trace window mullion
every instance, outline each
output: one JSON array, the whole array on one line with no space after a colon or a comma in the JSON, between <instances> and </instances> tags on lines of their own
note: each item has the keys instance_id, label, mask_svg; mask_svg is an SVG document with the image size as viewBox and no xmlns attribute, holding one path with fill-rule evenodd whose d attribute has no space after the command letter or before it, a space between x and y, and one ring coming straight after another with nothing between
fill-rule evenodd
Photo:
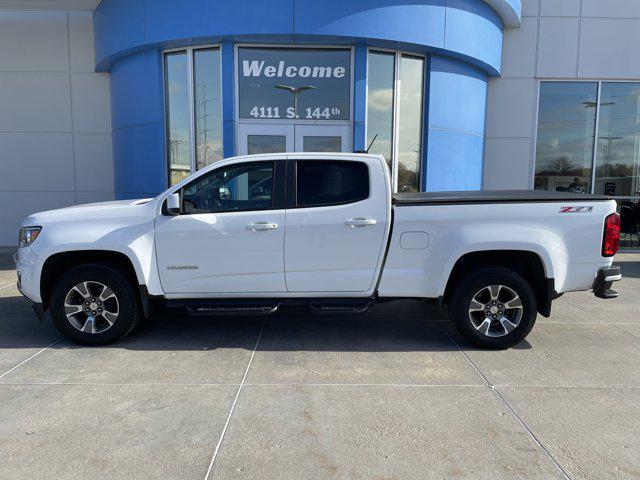
<instances>
[{"instance_id":1,"label":"window mullion","mask_svg":"<svg viewBox=\"0 0 640 480\"><path fill-rule=\"evenodd\" d=\"M601 97L602 87L602 82L598 82L596 105L595 125L594 134L594 146L593 150L591 180L590 193L595 195L596 170L599 139L600 108Z\"/></svg>"},{"instance_id":2,"label":"window mullion","mask_svg":"<svg viewBox=\"0 0 640 480\"><path fill-rule=\"evenodd\" d=\"M188 89L189 111L188 109L189 117L189 149L190 167L191 173L196 172L196 146L195 123L195 95L194 91L195 85L194 71L193 70L194 66L193 55L194 57L194 52L192 48L187 48L187 59Z\"/></svg>"},{"instance_id":3,"label":"window mullion","mask_svg":"<svg viewBox=\"0 0 640 480\"><path fill-rule=\"evenodd\" d=\"M401 87L400 70L400 55L402 54L396 52L394 62L394 81L393 104L392 135L392 157L391 161L392 169L392 191L397 193L398 181L398 155L399 147L398 143L399 129L400 101L400 91Z\"/></svg>"}]
</instances>

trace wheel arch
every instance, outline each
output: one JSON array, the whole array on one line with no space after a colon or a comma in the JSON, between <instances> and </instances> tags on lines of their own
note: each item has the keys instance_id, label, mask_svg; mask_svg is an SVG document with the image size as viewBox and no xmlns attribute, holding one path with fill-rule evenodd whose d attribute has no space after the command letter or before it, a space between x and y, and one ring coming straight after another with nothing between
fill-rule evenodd
<instances>
[{"instance_id":1,"label":"wheel arch","mask_svg":"<svg viewBox=\"0 0 640 480\"><path fill-rule=\"evenodd\" d=\"M490 250L469 252L459 257L451 268L444 291L443 300L445 304L449 302L459 281L467 274L478 269L493 266L507 268L515 271L528 281L536 293L538 308L538 312L547 318L550 314L552 301L555 295L555 279L549 275L549 271L542 257L536 252L524 250L506 250Z\"/></svg>"},{"instance_id":2,"label":"wheel arch","mask_svg":"<svg viewBox=\"0 0 640 480\"><path fill-rule=\"evenodd\" d=\"M40 276L40 293L44 310L49 307L51 292L56 281L62 277L66 272L75 267L89 263L104 263L118 269L131 283L137 290L144 284L144 280L142 279L134 262L124 253L118 251L108 250L76 250L56 253L48 257L43 264Z\"/></svg>"}]
</instances>

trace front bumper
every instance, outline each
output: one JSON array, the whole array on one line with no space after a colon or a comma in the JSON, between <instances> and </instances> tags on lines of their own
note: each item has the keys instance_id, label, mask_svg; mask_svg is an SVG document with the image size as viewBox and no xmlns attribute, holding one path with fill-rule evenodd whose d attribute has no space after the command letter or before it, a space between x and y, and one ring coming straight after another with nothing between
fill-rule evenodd
<instances>
[{"instance_id":1,"label":"front bumper","mask_svg":"<svg viewBox=\"0 0 640 480\"><path fill-rule=\"evenodd\" d=\"M20 293L34 302L41 302L39 287L39 277L35 276L38 271L37 267L39 258L30 247L21 247L14 255L14 260L16 264L17 284Z\"/></svg>"},{"instance_id":2,"label":"front bumper","mask_svg":"<svg viewBox=\"0 0 640 480\"><path fill-rule=\"evenodd\" d=\"M615 267L613 266L599 270L593 288L593 290L596 297L606 299L617 298L619 293L611 289L613 283L622 279L620 267Z\"/></svg>"}]
</instances>

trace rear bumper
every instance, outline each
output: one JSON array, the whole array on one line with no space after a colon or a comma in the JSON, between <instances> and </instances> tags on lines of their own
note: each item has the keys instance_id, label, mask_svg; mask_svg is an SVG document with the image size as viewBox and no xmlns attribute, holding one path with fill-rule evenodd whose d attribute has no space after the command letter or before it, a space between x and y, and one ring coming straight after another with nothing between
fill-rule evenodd
<instances>
[{"instance_id":1,"label":"rear bumper","mask_svg":"<svg viewBox=\"0 0 640 480\"><path fill-rule=\"evenodd\" d=\"M612 266L599 270L593 288L594 296L605 299L609 299L618 297L618 293L611 289L613 283L619 281L622 277L620 267L616 267Z\"/></svg>"}]
</instances>

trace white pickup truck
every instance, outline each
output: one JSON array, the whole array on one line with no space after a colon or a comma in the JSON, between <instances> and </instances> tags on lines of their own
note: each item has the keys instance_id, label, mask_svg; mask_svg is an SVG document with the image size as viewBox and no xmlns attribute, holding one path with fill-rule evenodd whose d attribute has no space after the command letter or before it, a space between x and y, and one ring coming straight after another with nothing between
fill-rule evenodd
<instances>
[{"instance_id":1,"label":"white pickup truck","mask_svg":"<svg viewBox=\"0 0 640 480\"><path fill-rule=\"evenodd\" d=\"M620 223L615 201L605 197L538 191L392 194L388 168L382 156L363 154L294 153L227 158L201 170L152 199L119 201L70 207L31 215L22 223L16 260L19 290L32 301L40 319L49 308L55 325L64 335L81 344L108 344L128 334L156 303L182 306L193 315L266 315L285 305L306 305L315 313L363 312L376 302L403 298L432 299L448 306L450 317L460 333L472 344L487 348L507 348L523 340L533 327L538 313L549 316L552 300L567 291L593 290L600 298L616 297L611 285L621 278L619 267L612 267L612 257L618 250Z\"/></svg>"}]
</instances>

